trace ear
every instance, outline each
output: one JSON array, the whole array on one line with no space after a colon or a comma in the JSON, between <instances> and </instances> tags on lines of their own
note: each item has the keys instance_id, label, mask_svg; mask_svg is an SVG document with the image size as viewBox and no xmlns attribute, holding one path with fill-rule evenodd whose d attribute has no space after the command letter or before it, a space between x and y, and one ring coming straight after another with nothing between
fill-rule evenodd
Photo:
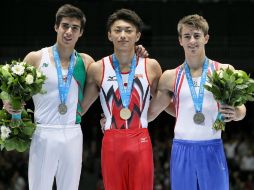
<instances>
[{"instance_id":1,"label":"ear","mask_svg":"<svg viewBox=\"0 0 254 190\"><path fill-rule=\"evenodd\" d=\"M179 43L182 47L182 40L181 36L178 37Z\"/></svg>"},{"instance_id":2,"label":"ear","mask_svg":"<svg viewBox=\"0 0 254 190\"><path fill-rule=\"evenodd\" d=\"M138 42L141 36L141 33L139 31L136 36L136 41L134 42Z\"/></svg>"},{"instance_id":3,"label":"ear","mask_svg":"<svg viewBox=\"0 0 254 190\"><path fill-rule=\"evenodd\" d=\"M207 44L209 40L209 35L208 33L205 37L205 44Z\"/></svg>"},{"instance_id":4,"label":"ear","mask_svg":"<svg viewBox=\"0 0 254 190\"><path fill-rule=\"evenodd\" d=\"M83 28L80 32L79 36L80 38L83 34L83 30L84 32Z\"/></svg>"},{"instance_id":5,"label":"ear","mask_svg":"<svg viewBox=\"0 0 254 190\"><path fill-rule=\"evenodd\" d=\"M58 28L59 28L55 23L54 28L56 32L58 32Z\"/></svg>"},{"instance_id":6,"label":"ear","mask_svg":"<svg viewBox=\"0 0 254 190\"><path fill-rule=\"evenodd\" d=\"M112 41L111 32L109 30L108 33L108 37L109 41L113 42Z\"/></svg>"}]
</instances>

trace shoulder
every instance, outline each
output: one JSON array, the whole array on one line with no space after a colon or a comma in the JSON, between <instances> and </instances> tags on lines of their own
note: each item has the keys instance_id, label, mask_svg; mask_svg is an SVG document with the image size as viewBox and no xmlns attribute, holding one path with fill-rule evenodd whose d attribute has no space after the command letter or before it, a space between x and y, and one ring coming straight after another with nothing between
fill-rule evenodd
<instances>
[{"instance_id":1,"label":"shoulder","mask_svg":"<svg viewBox=\"0 0 254 190\"><path fill-rule=\"evenodd\" d=\"M159 63L156 59L146 58L146 66L148 70L148 71L155 72L161 75L162 72L161 67Z\"/></svg>"},{"instance_id":2,"label":"shoulder","mask_svg":"<svg viewBox=\"0 0 254 190\"><path fill-rule=\"evenodd\" d=\"M37 50L39 51L33 51L29 53L25 56L24 61L25 62L38 68L42 57L42 50Z\"/></svg>"},{"instance_id":3,"label":"shoulder","mask_svg":"<svg viewBox=\"0 0 254 190\"><path fill-rule=\"evenodd\" d=\"M162 73L161 78L163 80L172 81L173 80L174 81L176 77L176 69L168 69L170 70L166 70Z\"/></svg>"},{"instance_id":4,"label":"shoulder","mask_svg":"<svg viewBox=\"0 0 254 190\"><path fill-rule=\"evenodd\" d=\"M92 62L91 65L90 63L87 69L89 73L94 74L99 73L97 72L102 72L103 67L103 63L102 59L96 62Z\"/></svg>"},{"instance_id":5,"label":"shoulder","mask_svg":"<svg viewBox=\"0 0 254 190\"><path fill-rule=\"evenodd\" d=\"M148 67L152 67L157 68L155 67L160 67L160 66L159 62L155 59L149 58L144 58L146 59L146 63Z\"/></svg>"},{"instance_id":6,"label":"shoulder","mask_svg":"<svg viewBox=\"0 0 254 190\"><path fill-rule=\"evenodd\" d=\"M88 69L88 67L90 64L95 62L93 58L89 55L84 53L79 53L79 54L82 58L85 65L86 69Z\"/></svg>"},{"instance_id":7,"label":"shoulder","mask_svg":"<svg viewBox=\"0 0 254 190\"><path fill-rule=\"evenodd\" d=\"M159 88L162 89L166 89L170 91L173 91L174 87L174 85L176 77L176 69L171 69L169 70L165 70L162 74L160 78L159 84Z\"/></svg>"},{"instance_id":8,"label":"shoulder","mask_svg":"<svg viewBox=\"0 0 254 190\"><path fill-rule=\"evenodd\" d=\"M94 83L95 82L99 87L100 85L102 80L103 72L103 64L102 60L100 60L96 62L92 62L88 67L87 70L88 78L88 82L90 82Z\"/></svg>"}]
</instances>

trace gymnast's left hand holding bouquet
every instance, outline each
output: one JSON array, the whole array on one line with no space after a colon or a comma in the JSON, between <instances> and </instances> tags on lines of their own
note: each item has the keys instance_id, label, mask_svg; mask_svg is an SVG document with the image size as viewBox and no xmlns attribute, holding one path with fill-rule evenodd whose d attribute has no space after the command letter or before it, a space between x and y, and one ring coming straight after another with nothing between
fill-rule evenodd
<instances>
[{"instance_id":1,"label":"gymnast's left hand holding bouquet","mask_svg":"<svg viewBox=\"0 0 254 190\"><path fill-rule=\"evenodd\" d=\"M4 65L0 65L0 88L1 92L0 97L2 99L4 106L2 110L0 110L0 145L1 150L6 149L7 151L14 150L19 152L23 152L27 150L30 146L31 138L36 126L32 121L31 117L28 113L33 111L24 109L24 104L33 97L32 96L38 93L47 93L41 88L47 78L37 69L35 67L24 62L20 62L13 59L11 62Z\"/></svg>"}]
</instances>

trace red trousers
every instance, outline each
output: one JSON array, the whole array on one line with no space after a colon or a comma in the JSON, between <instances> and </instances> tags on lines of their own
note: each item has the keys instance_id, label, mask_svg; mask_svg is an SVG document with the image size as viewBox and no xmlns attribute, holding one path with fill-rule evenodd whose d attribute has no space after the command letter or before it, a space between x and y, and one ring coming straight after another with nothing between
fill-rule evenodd
<instances>
[{"instance_id":1,"label":"red trousers","mask_svg":"<svg viewBox=\"0 0 254 190\"><path fill-rule=\"evenodd\" d=\"M106 130L103 138L102 145L102 171L103 179L105 190L153 190L154 168L153 161L153 157L152 146L148 130L146 129L113 129L109 130Z\"/></svg>"}]
</instances>

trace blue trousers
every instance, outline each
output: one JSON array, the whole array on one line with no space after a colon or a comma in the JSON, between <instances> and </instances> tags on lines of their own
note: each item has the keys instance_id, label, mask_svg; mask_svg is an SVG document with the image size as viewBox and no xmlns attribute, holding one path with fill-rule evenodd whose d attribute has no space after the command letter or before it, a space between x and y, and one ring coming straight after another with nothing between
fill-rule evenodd
<instances>
[{"instance_id":1,"label":"blue trousers","mask_svg":"<svg viewBox=\"0 0 254 190\"><path fill-rule=\"evenodd\" d=\"M224 152L222 140L218 139L204 141L200 141L182 140L174 139L172 148L170 165L171 181L171 189L174 190L228 190L229 186L228 169Z\"/></svg>"}]
</instances>

